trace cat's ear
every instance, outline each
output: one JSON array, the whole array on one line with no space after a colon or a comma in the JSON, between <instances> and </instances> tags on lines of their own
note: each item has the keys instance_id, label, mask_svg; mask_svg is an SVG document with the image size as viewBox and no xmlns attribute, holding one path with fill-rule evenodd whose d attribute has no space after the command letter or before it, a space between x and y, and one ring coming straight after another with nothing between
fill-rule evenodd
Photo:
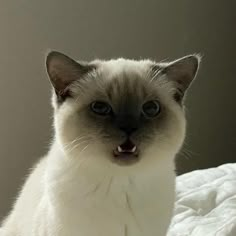
<instances>
[{"instance_id":1,"label":"cat's ear","mask_svg":"<svg viewBox=\"0 0 236 236\"><path fill-rule=\"evenodd\" d=\"M91 66L78 63L69 57L59 52L54 51L50 51L52 52L49 52L46 58L46 67L49 78L59 100L65 100L66 97L70 96L70 86L73 82L77 81L81 78L92 69Z\"/></svg>"},{"instance_id":2,"label":"cat's ear","mask_svg":"<svg viewBox=\"0 0 236 236\"><path fill-rule=\"evenodd\" d=\"M196 76L199 66L201 58L199 55L190 55L183 57L167 64L165 62L160 74L165 74L167 79L170 81L174 82L174 85L176 88L177 93L175 95L175 99L179 101L181 101L186 91Z\"/></svg>"}]
</instances>

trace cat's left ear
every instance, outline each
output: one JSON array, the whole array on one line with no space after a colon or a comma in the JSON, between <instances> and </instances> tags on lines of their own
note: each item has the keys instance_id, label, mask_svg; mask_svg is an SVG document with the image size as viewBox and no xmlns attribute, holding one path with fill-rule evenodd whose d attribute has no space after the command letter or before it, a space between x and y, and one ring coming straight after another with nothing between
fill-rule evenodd
<instances>
[{"instance_id":1,"label":"cat's left ear","mask_svg":"<svg viewBox=\"0 0 236 236\"><path fill-rule=\"evenodd\" d=\"M178 102L181 101L186 91L196 76L199 66L201 58L200 55L190 55L181 58L169 63L165 64L161 70L161 74L164 74L168 80L173 82L175 87L176 87L176 91L175 98Z\"/></svg>"},{"instance_id":2,"label":"cat's left ear","mask_svg":"<svg viewBox=\"0 0 236 236\"><path fill-rule=\"evenodd\" d=\"M47 72L49 76L50 81L54 89L58 99L58 101L62 102L63 101L68 97L70 97L70 87L74 82L79 80L87 73L91 70L92 70L92 66L88 65L83 65L79 63L67 56L59 52L53 51L47 55L46 60L46 66Z\"/></svg>"}]
</instances>

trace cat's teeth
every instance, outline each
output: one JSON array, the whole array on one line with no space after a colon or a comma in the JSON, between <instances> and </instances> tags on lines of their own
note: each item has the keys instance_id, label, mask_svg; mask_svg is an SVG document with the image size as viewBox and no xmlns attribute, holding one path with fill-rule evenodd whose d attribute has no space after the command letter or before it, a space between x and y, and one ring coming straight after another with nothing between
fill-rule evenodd
<instances>
[{"instance_id":1,"label":"cat's teeth","mask_svg":"<svg viewBox=\"0 0 236 236\"><path fill-rule=\"evenodd\" d=\"M123 150L119 145L117 148L118 152L122 153L123 152L127 152L134 153L136 151L137 147L135 146L130 150Z\"/></svg>"},{"instance_id":2,"label":"cat's teeth","mask_svg":"<svg viewBox=\"0 0 236 236\"><path fill-rule=\"evenodd\" d=\"M134 153L136 151L137 147L135 146L134 146L131 151L132 152Z\"/></svg>"},{"instance_id":3,"label":"cat's teeth","mask_svg":"<svg viewBox=\"0 0 236 236\"><path fill-rule=\"evenodd\" d=\"M123 150L119 145L118 148L118 152L123 152Z\"/></svg>"}]
</instances>

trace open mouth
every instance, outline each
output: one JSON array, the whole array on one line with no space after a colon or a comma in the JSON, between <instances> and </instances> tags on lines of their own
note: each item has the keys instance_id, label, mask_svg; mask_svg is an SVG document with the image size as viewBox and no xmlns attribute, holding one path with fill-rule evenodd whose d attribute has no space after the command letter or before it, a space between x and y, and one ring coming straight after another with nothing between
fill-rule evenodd
<instances>
[{"instance_id":1,"label":"open mouth","mask_svg":"<svg viewBox=\"0 0 236 236\"><path fill-rule=\"evenodd\" d=\"M137 146L129 139L128 138L125 142L118 146L116 148L113 152L114 158L114 159L120 163L129 164L134 162L138 160L138 154L139 154Z\"/></svg>"}]
</instances>

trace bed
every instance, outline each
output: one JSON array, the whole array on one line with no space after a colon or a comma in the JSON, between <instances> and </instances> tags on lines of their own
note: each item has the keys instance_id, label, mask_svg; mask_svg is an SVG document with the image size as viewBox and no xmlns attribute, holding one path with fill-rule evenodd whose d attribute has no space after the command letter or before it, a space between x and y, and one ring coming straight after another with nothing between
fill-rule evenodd
<instances>
[{"instance_id":1,"label":"bed","mask_svg":"<svg viewBox=\"0 0 236 236\"><path fill-rule=\"evenodd\" d=\"M236 236L236 164L225 164L216 168L194 171L177 177L177 197L174 215L168 236Z\"/></svg>"}]
</instances>

